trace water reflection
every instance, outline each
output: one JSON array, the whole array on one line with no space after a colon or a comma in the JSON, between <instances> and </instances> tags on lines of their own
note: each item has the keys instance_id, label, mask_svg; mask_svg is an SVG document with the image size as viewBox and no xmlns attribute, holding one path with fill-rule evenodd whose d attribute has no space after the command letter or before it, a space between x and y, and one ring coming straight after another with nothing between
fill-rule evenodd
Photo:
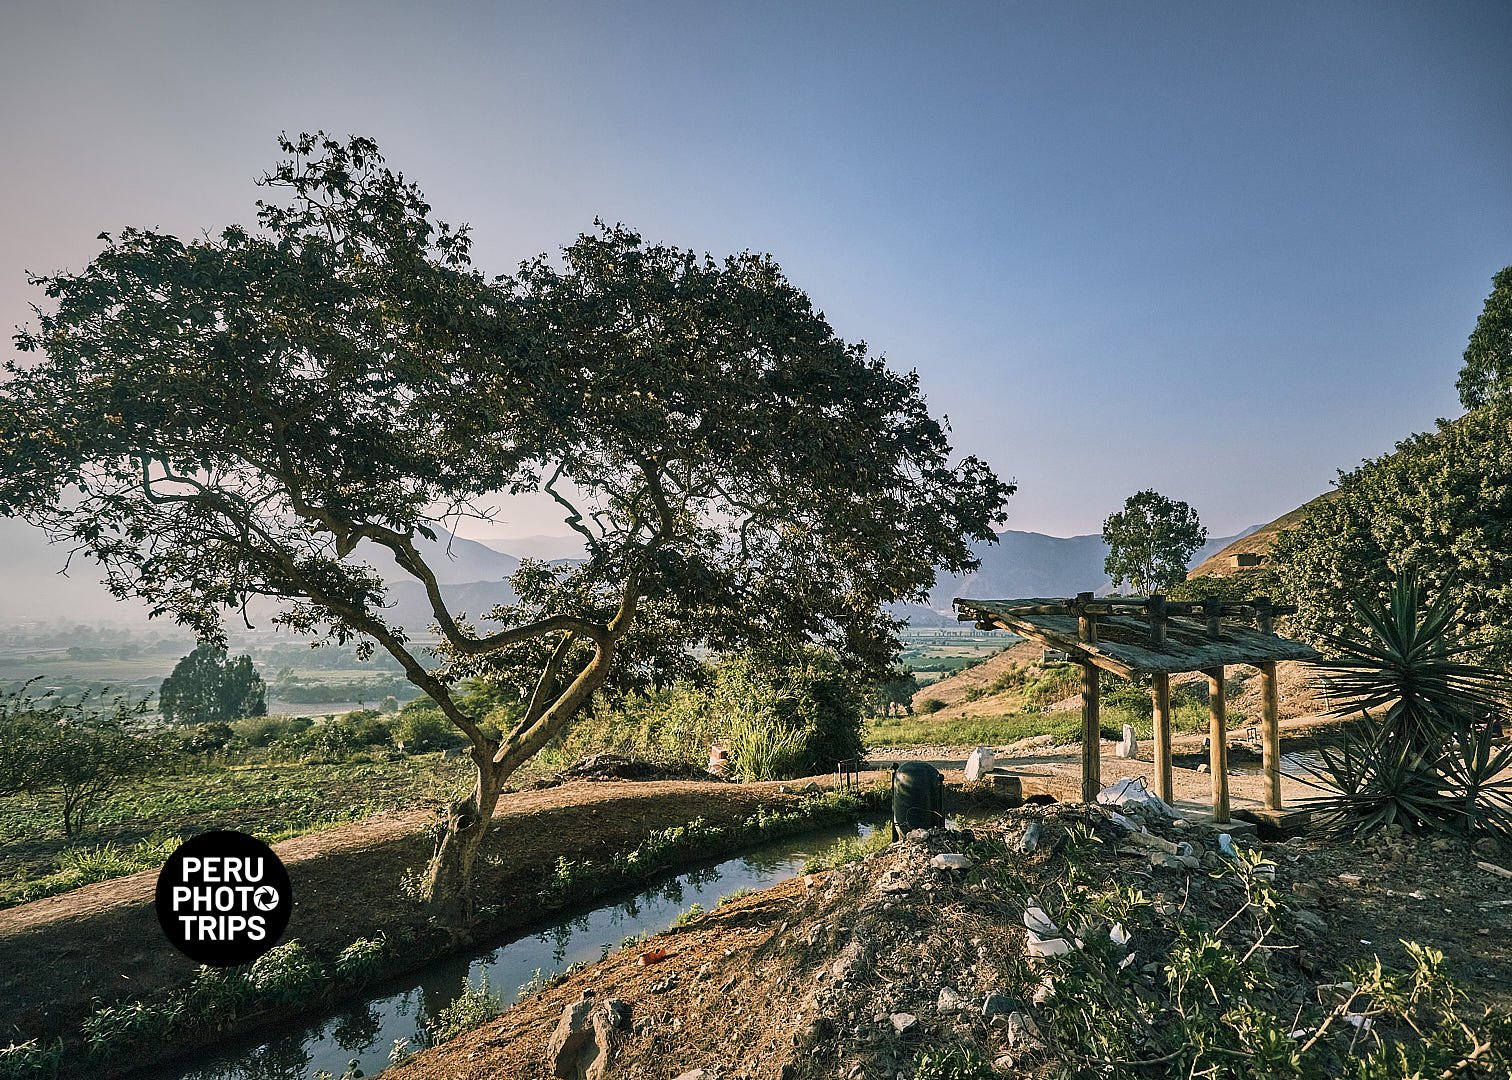
<instances>
[{"instance_id":1,"label":"water reflection","mask_svg":"<svg viewBox=\"0 0 1512 1080\"><path fill-rule=\"evenodd\" d=\"M443 957L356 1004L349 1003L321 1021L272 1039L228 1040L223 1049L147 1073L154 1080L308 1080L320 1069L339 1077L354 1058L365 1075L373 1076L387 1066L395 1041L406 1040L412 1046L425 1046L428 1023L457 998L466 979L477 985L485 975L491 988L508 998L537 974L550 976L575 963L595 962L627 938L663 931L694 902L711 909L721 897L738 890L767 888L800 872L806 857L842 839L868 835L873 826L861 823L777 842L730 860L662 880L636 894L617 899L598 908L565 916L550 926L478 954Z\"/></svg>"}]
</instances>

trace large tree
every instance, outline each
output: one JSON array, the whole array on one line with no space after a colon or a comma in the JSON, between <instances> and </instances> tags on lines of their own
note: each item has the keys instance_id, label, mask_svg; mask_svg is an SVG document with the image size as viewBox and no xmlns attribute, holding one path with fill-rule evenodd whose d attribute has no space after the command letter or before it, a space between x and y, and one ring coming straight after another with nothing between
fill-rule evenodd
<instances>
[{"instance_id":1,"label":"large tree","mask_svg":"<svg viewBox=\"0 0 1512 1080\"><path fill-rule=\"evenodd\" d=\"M200 723L221 722L266 714L265 683L255 669L250 656L244 655L232 660L223 644L204 643L179 661L159 689L159 710L169 722Z\"/></svg>"},{"instance_id":2,"label":"large tree","mask_svg":"<svg viewBox=\"0 0 1512 1080\"><path fill-rule=\"evenodd\" d=\"M266 177L255 229L236 226L193 240L128 228L82 271L35 278L52 304L17 341L37 362L10 364L0 397L0 511L24 516L98 560L114 593L139 596L212 640L221 640L221 614L272 597L280 624L387 650L468 740L478 776L472 792L452 805L427 886L434 914L457 925L471 916L471 867L506 778L543 747L600 687L666 679L686 667L694 645L724 651L782 640L824 646L863 675L881 673L896 650L896 626L880 605L924 598L937 566L956 573L975 564L968 542L990 537L1012 488L974 457L954 463L943 427L927 411L915 374L900 374L836 333L769 257L745 253L717 261L606 226L493 281L470 266L468 230L435 222L418 188L385 166L371 140L284 139L286 158ZM501 494L546 491L584 543L587 559L571 566L526 562L511 581L520 601L471 620L451 609L417 539L462 516L487 514ZM385 613L385 585L374 563L391 564L424 585L446 663L436 671ZM524 700L518 723L495 738L452 690L464 675L516 687Z\"/></svg>"},{"instance_id":3,"label":"large tree","mask_svg":"<svg viewBox=\"0 0 1512 1080\"><path fill-rule=\"evenodd\" d=\"M1505 401L1512 397L1512 265L1494 274L1492 291L1487 297L1481 314L1467 344L1457 385L1462 403L1466 409L1474 409L1495 401Z\"/></svg>"},{"instance_id":4,"label":"large tree","mask_svg":"<svg viewBox=\"0 0 1512 1080\"><path fill-rule=\"evenodd\" d=\"M1185 502L1170 500L1152 489L1130 495L1122 510L1109 516L1103 524L1102 537L1110 549L1105 561L1105 570L1116 587L1127 581L1135 593L1144 594L1168 587L1185 579L1189 559L1205 541L1207 533L1194 510Z\"/></svg>"}]
</instances>

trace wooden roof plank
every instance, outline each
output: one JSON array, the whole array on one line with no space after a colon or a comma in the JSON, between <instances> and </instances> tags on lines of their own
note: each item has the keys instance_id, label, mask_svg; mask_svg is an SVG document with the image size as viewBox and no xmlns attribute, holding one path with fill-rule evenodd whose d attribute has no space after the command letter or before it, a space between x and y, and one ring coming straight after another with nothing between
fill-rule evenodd
<instances>
[{"instance_id":1,"label":"wooden roof plank","mask_svg":"<svg viewBox=\"0 0 1512 1080\"><path fill-rule=\"evenodd\" d=\"M1150 643L1149 621L1130 614L1098 616L1097 623L1099 640L1093 644L1078 640L1077 619L1067 601L1033 597L1028 600L987 600L959 599L954 602L963 619L987 622L1088 660L1126 678L1139 674L1197 671L1235 664L1252 665L1283 660L1313 661L1321 656L1308 645L1230 622L1223 624L1220 638L1209 638L1205 625L1181 618L1168 618L1166 646L1159 650Z\"/></svg>"}]
</instances>

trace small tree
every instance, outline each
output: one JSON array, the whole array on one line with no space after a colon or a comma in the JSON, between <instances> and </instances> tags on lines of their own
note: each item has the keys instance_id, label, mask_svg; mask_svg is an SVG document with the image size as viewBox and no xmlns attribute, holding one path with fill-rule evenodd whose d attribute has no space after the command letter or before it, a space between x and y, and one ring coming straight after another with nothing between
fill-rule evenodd
<instances>
[{"instance_id":1,"label":"small tree","mask_svg":"<svg viewBox=\"0 0 1512 1080\"><path fill-rule=\"evenodd\" d=\"M1153 490L1145 490L1129 496L1122 511L1110 515L1103 524L1102 539L1110 546L1104 569L1116 587L1128 581L1134 593L1144 594L1167 588L1185 579L1188 561L1206 540L1207 533L1194 510L1185 502L1173 501Z\"/></svg>"},{"instance_id":2,"label":"small tree","mask_svg":"<svg viewBox=\"0 0 1512 1080\"><path fill-rule=\"evenodd\" d=\"M247 654L230 661L224 646L212 643L203 643L177 663L170 676L162 682L159 693L159 710L168 722L195 723L225 722L266 715L265 685Z\"/></svg>"},{"instance_id":3,"label":"small tree","mask_svg":"<svg viewBox=\"0 0 1512 1080\"><path fill-rule=\"evenodd\" d=\"M167 738L133 732L133 720L145 712L146 700L133 704L119 697L103 709L86 700L69 704L46 697L33 699L25 688L0 698L0 793L22 791L50 794L56 800L65 836L76 837L101 802L128 781L150 775L170 762L175 753Z\"/></svg>"},{"instance_id":4,"label":"small tree","mask_svg":"<svg viewBox=\"0 0 1512 1080\"><path fill-rule=\"evenodd\" d=\"M905 714L912 711L912 699L920 688L916 675L910 667L898 667L891 670L873 686L870 703L872 714L878 716L891 717L896 709Z\"/></svg>"}]
</instances>

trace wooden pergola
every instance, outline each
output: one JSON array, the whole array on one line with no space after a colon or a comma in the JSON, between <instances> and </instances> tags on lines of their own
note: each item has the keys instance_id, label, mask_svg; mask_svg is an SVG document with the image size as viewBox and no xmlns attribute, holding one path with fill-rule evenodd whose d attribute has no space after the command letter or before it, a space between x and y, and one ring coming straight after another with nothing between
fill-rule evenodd
<instances>
[{"instance_id":1,"label":"wooden pergola","mask_svg":"<svg viewBox=\"0 0 1512 1080\"><path fill-rule=\"evenodd\" d=\"M959 620L975 622L979 628L1006 630L1063 652L1082 667L1082 801L1092 803L1101 789L1099 667L1131 681L1138 675L1151 675L1154 722L1154 760L1158 795L1169 804L1172 800L1170 675L1201 671L1208 677L1213 811L1216 822L1229 822L1225 666L1249 664L1259 669L1262 689L1263 766L1266 810L1281 810L1280 748L1276 664L1282 660L1316 661L1321 657L1312 647L1274 634L1273 618L1295 611L1261 598L1241 603L1168 601L1164 596L1094 598L1090 592L1071 598L1034 598L1011 600L955 599ZM1239 618L1255 625L1240 625Z\"/></svg>"}]
</instances>

